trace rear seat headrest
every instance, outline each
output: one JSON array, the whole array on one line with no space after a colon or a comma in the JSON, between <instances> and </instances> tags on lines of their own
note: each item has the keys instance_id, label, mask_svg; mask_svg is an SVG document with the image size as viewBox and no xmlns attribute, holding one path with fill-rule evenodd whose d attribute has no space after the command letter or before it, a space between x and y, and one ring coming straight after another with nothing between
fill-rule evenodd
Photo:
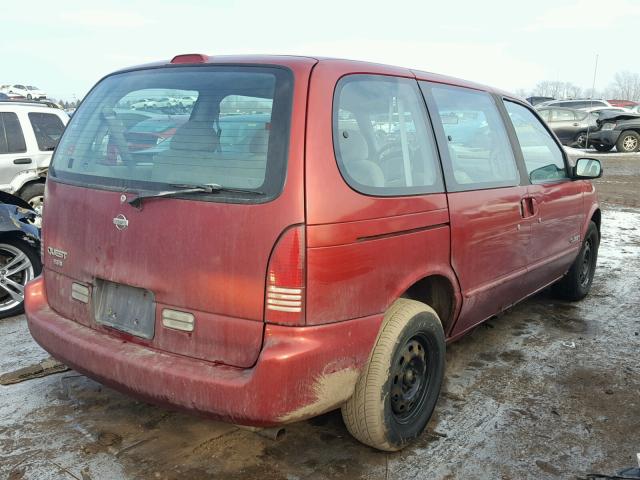
<instances>
[{"instance_id":1,"label":"rear seat headrest","mask_svg":"<svg viewBox=\"0 0 640 480\"><path fill-rule=\"evenodd\" d=\"M212 152L217 150L219 144L219 140L217 135L213 128L212 122L204 121L189 121L178 128L171 140L170 149L173 150L199 151Z\"/></svg>"},{"instance_id":2,"label":"rear seat headrest","mask_svg":"<svg viewBox=\"0 0 640 480\"><path fill-rule=\"evenodd\" d=\"M356 130L341 130L339 136L340 152L344 163L366 160L368 159L368 154L369 148L362 134Z\"/></svg>"}]
</instances>

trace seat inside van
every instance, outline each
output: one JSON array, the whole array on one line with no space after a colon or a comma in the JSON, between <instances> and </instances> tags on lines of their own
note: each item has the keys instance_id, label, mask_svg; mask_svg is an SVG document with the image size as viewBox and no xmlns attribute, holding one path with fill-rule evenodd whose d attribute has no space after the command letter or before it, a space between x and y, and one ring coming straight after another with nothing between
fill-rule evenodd
<instances>
[{"instance_id":1,"label":"seat inside van","mask_svg":"<svg viewBox=\"0 0 640 480\"><path fill-rule=\"evenodd\" d=\"M212 121L191 120L179 127L169 142L169 148L155 155L154 160L153 177L176 183L194 183L199 178L208 178L213 174L217 184L239 187L256 188L263 183L266 169L268 141L269 136L263 122L259 128L247 129L230 127L231 122L220 121L220 130L215 129Z\"/></svg>"},{"instance_id":2,"label":"seat inside van","mask_svg":"<svg viewBox=\"0 0 640 480\"><path fill-rule=\"evenodd\" d=\"M362 134L358 130L352 129L350 130L343 130L339 137L340 149L342 156L342 160L349 175L360 184L378 187L385 187L385 178L382 169L375 163L369 160L369 148Z\"/></svg>"}]
</instances>

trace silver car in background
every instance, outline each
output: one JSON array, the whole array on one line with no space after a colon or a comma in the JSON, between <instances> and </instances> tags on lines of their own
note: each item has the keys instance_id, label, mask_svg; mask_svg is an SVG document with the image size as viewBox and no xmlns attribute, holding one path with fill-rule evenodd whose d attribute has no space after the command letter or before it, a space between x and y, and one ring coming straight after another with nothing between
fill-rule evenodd
<instances>
[{"instance_id":1,"label":"silver car in background","mask_svg":"<svg viewBox=\"0 0 640 480\"><path fill-rule=\"evenodd\" d=\"M539 108L538 112L557 136L563 145L571 147L583 148L586 146L587 132L596 127L597 113L590 113L584 110L548 106Z\"/></svg>"}]
</instances>

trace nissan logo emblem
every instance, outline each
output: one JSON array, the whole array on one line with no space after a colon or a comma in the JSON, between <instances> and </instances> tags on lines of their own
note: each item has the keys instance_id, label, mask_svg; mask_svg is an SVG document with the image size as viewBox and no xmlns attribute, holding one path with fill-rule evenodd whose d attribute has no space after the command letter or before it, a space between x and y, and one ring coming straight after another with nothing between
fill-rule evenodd
<instances>
[{"instance_id":1,"label":"nissan logo emblem","mask_svg":"<svg viewBox=\"0 0 640 480\"><path fill-rule=\"evenodd\" d=\"M127 218L122 214L120 214L113 218L113 223L116 227L119 230L123 230L127 228L129 223Z\"/></svg>"}]
</instances>

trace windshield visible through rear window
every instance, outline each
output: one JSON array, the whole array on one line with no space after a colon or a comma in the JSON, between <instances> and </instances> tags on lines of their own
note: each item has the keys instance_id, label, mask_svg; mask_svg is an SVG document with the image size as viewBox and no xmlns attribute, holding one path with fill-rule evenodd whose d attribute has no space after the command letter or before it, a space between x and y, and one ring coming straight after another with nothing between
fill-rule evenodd
<instances>
[{"instance_id":1,"label":"windshield visible through rear window","mask_svg":"<svg viewBox=\"0 0 640 480\"><path fill-rule=\"evenodd\" d=\"M100 188L145 191L165 190L176 184L216 184L226 187L263 192L265 196L255 196L241 192L225 193L225 201L263 201L273 198L281 191L285 176L292 93L292 75L287 69L272 67L253 67L203 66L146 69L112 75L100 82L82 103L66 130L54 155L51 176L65 182ZM220 200L221 194L192 196L188 198L202 200Z\"/></svg>"}]
</instances>

